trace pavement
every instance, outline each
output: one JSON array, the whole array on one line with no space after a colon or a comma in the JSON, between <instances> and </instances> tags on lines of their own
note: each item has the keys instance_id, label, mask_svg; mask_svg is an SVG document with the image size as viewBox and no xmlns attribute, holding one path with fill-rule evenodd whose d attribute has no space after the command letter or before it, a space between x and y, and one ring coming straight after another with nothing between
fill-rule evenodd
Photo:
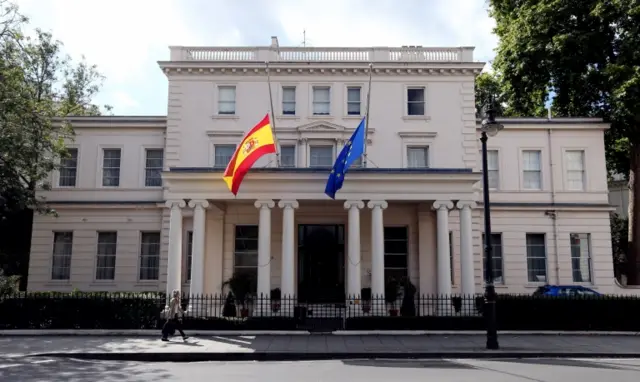
<instances>
[{"instance_id":1,"label":"pavement","mask_svg":"<svg viewBox=\"0 0 640 382\"><path fill-rule=\"evenodd\" d=\"M528 358L551 357L576 358L640 358L640 339L636 336L533 335L499 334L500 350L485 350L485 335L453 335L397 335L393 336L361 335L344 336L324 335L198 336L192 337L184 343L180 337L173 337L170 342L162 342L158 337L90 336L50 336L46 337L0 336L0 353L6 358L35 357L64 357L80 359L157 362L164 361L183 362L206 361L263 361L352 359L356 358L425 359L451 358L462 359L487 358Z\"/></svg>"},{"instance_id":2,"label":"pavement","mask_svg":"<svg viewBox=\"0 0 640 382\"><path fill-rule=\"evenodd\" d=\"M5 361L0 356L0 381L34 382L38 381L93 382L183 381L194 382L218 380L232 382L274 381L280 382L321 381L386 382L396 380L407 382L422 381L457 382L463 381L486 382L564 382L571 381L594 382L608 381L625 382L637 382L640 375L640 359L548 359L460 359L456 358L403 360L381 359L356 359L323 361L249 362L241 361L235 362L159 363L152 362L92 361L64 358L36 358L24 357Z\"/></svg>"}]
</instances>

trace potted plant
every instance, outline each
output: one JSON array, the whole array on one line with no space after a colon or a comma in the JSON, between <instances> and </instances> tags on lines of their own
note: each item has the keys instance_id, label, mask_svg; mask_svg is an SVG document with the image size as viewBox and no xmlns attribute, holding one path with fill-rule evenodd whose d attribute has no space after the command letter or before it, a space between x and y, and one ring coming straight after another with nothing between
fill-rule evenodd
<instances>
[{"instance_id":1,"label":"potted plant","mask_svg":"<svg viewBox=\"0 0 640 382\"><path fill-rule=\"evenodd\" d=\"M400 312L401 316L413 317L416 315L415 298L415 294L417 290L415 286L411 282L408 277L404 277L402 282L403 284L403 294Z\"/></svg>"},{"instance_id":2,"label":"potted plant","mask_svg":"<svg viewBox=\"0 0 640 382\"><path fill-rule=\"evenodd\" d=\"M372 292L371 288L362 288L361 290L362 310L365 313L369 313L371 309Z\"/></svg>"},{"instance_id":3,"label":"potted plant","mask_svg":"<svg viewBox=\"0 0 640 382\"><path fill-rule=\"evenodd\" d=\"M272 288L270 295L271 303L271 307L273 312L279 312L281 308L281 289L279 288L274 288L273 290Z\"/></svg>"},{"instance_id":4,"label":"potted plant","mask_svg":"<svg viewBox=\"0 0 640 382\"><path fill-rule=\"evenodd\" d=\"M223 287L228 285L236 300L237 304L241 306L241 317L246 318L248 315L249 311L247 303L250 302L250 295L255 288L255 280L250 274L239 272L235 272L232 277L223 284Z\"/></svg>"},{"instance_id":5,"label":"potted plant","mask_svg":"<svg viewBox=\"0 0 640 382\"><path fill-rule=\"evenodd\" d=\"M389 312L390 316L398 316L398 310L396 307L396 302L399 295L399 286L398 282L394 279L390 279L385 286L385 302L391 306Z\"/></svg>"},{"instance_id":6,"label":"potted plant","mask_svg":"<svg viewBox=\"0 0 640 382\"><path fill-rule=\"evenodd\" d=\"M231 291L229 291L225 300L222 313L223 317L236 317L237 315L236 305L235 304L234 297Z\"/></svg>"}]
</instances>

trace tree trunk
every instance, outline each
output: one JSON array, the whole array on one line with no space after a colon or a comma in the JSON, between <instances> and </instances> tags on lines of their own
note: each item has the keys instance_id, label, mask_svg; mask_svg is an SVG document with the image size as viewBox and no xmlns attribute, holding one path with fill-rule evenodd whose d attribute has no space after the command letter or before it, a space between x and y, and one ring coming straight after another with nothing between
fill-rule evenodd
<instances>
[{"instance_id":1,"label":"tree trunk","mask_svg":"<svg viewBox=\"0 0 640 382\"><path fill-rule=\"evenodd\" d=\"M629 201L628 205L629 227L628 233L627 276L627 283L630 285L640 285L640 145L632 144L630 151L630 166L629 181L628 185L629 189Z\"/></svg>"}]
</instances>

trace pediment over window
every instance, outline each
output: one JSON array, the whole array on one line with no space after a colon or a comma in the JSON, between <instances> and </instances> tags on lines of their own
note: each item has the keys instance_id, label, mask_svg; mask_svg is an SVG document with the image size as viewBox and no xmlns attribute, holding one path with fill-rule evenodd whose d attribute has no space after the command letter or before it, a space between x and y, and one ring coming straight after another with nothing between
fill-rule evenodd
<instances>
[{"instance_id":1,"label":"pediment over window","mask_svg":"<svg viewBox=\"0 0 640 382\"><path fill-rule=\"evenodd\" d=\"M352 127L348 127L330 122L321 120L305 124L294 127L276 128L276 134L279 139L303 140L307 139L316 140L330 140L343 141L349 139L357 127L355 123ZM368 132L368 141L371 142L372 135L376 131L371 127Z\"/></svg>"},{"instance_id":2,"label":"pediment over window","mask_svg":"<svg viewBox=\"0 0 640 382\"><path fill-rule=\"evenodd\" d=\"M314 122L303 125L297 127L296 130L300 132L326 131L342 132L348 129L344 126L336 124L326 121L314 121Z\"/></svg>"}]
</instances>

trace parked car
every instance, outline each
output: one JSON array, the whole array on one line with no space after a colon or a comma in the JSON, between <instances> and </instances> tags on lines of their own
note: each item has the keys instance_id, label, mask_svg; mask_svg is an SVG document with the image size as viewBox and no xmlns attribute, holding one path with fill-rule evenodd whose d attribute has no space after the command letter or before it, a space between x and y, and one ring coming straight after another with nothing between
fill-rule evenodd
<instances>
[{"instance_id":1,"label":"parked car","mask_svg":"<svg viewBox=\"0 0 640 382\"><path fill-rule=\"evenodd\" d=\"M601 294L594 290L583 286L577 285L544 285L546 286L541 286L532 294L535 296L556 296L560 297L565 296L600 296Z\"/></svg>"}]
</instances>

